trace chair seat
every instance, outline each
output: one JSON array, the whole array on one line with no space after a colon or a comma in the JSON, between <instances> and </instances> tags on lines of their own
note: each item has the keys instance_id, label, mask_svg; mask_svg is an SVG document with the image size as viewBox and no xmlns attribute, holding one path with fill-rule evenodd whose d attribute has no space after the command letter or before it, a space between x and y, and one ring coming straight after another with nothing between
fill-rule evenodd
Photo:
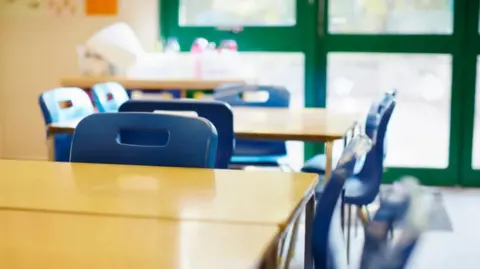
<instances>
[{"instance_id":1,"label":"chair seat","mask_svg":"<svg viewBox=\"0 0 480 269\"><path fill-rule=\"evenodd\" d=\"M325 174L326 160L326 155L324 154L318 154L313 157L305 162L305 163L301 170L302 172L313 173L321 174Z\"/></svg>"},{"instance_id":2,"label":"chair seat","mask_svg":"<svg viewBox=\"0 0 480 269\"><path fill-rule=\"evenodd\" d=\"M374 201L375 197L369 197L370 195L367 196L366 194L371 192L372 186L364 182L357 177L349 177L345 183L345 204L364 205L368 205ZM373 193L378 193L377 191Z\"/></svg>"},{"instance_id":3,"label":"chair seat","mask_svg":"<svg viewBox=\"0 0 480 269\"><path fill-rule=\"evenodd\" d=\"M246 165L268 166L278 166L281 159L286 157L286 155L272 155L250 156L240 156L236 155L238 156L232 156L231 160L230 161L231 164Z\"/></svg>"},{"instance_id":4,"label":"chair seat","mask_svg":"<svg viewBox=\"0 0 480 269\"><path fill-rule=\"evenodd\" d=\"M320 174L321 175L325 174L326 160L326 155L324 154L318 154L313 157L305 162L305 163L301 170L303 172ZM354 172L356 174L360 172L363 166L363 165L365 158L361 158L359 159L358 159L355 165ZM332 170L335 169L336 165L338 161L338 157L334 155L333 158Z\"/></svg>"}]
</instances>

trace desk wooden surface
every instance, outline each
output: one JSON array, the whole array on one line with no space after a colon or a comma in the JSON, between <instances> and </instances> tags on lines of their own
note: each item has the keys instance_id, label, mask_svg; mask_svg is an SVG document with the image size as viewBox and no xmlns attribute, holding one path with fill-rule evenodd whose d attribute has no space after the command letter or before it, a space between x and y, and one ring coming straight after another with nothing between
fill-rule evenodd
<instances>
[{"instance_id":1,"label":"desk wooden surface","mask_svg":"<svg viewBox=\"0 0 480 269\"><path fill-rule=\"evenodd\" d=\"M207 269L222 268L237 269L254 268L258 265L278 234L278 228L274 226L240 225L202 222L181 222L111 217L0 210L0 268L11 269L54 269L117 268L168 269L172 268L187 269Z\"/></svg>"},{"instance_id":2,"label":"desk wooden surface","mask_svg":"<svg viewBox=\"0 0 480 269\"><path fill-rule=\"evenodd\" d=\"M317 108L286 109L276 108L265 108L233 107L234 119L234 130L237 137L242 138L268 139L289 140L321 142L324 141L331 141L342 138L346 132L358 119L358 115L354 114L346 114L329 112L327 109ZM51 124L47 127L50 134L69 133L73 133L79 121L78 120L64 122Z\"/></svg>"},{"instance_id":3,"label":"desk wooden surface","mask_svg":"<svg viewBox=\"0 0 480 269\"><path fill-rule=\"evenodd\" d=\"M184 90L191 89L212 90L222 84L237 83L245 83L245 80L240 79L224 80L189 79L178 80L164 79L139 79L120 77L101 77L79 76L74 77L67 77L61 78L61 86L68 87L91 88L98 83L115 81L123 85L125 88L130 89L153 90L172 89Z\"/></svg>"},{"instance_id":4,"label":"desk wooden surface","mask_svg":"<svg viewBox=\"0 0 480 269\"><path fill-rule=\"evenodd\" d=\"M86 164L1 160L0 165L0 209L19 209L52 212L67 212L83 214L110 215L144 218L263 224L284 227L293 219L296 211L312 196L318 175L313 174L266 171L219 170L191 168L180 168Z\"/></svg>"}]
</instances>

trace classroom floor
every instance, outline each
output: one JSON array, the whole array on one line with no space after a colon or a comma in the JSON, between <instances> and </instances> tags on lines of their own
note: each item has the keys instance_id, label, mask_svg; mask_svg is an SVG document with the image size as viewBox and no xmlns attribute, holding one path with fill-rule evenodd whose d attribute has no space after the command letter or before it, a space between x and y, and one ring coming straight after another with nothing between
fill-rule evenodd
<instances>
[{"instance_id":1,"label":"classroom floor","mask_svg":"<svg viewBox=\"0 0 480 269\"><path fill-rule=\"evenodd\" d=\"M428 230L424 235L408 267L410 269L423 269L427 268L444 269L458 268L467 269L476 269L480 268L480 233L478 230L480 226L480 189L429 188L436 195L438 206L434 211L438 211L432 219ZM352 258L351 269L356 269L363 245L363 233L360 228L357 237L353 237L352 248ZM294 259L292 268L296 269L303 268L301 253L303 253L303 238L300 237L296 247L296 251L299 255ZM300 230L301 235L304 230Z\"/></svg>"}]
</instances>

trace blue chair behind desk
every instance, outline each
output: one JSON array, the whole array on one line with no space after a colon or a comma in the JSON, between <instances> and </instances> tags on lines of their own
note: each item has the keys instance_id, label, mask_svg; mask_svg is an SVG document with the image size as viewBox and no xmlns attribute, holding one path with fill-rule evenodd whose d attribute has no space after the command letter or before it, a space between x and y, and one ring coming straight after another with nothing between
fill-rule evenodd
<instances>
[{"instance_id":1,"label":"blue chair behind desk","mask_svg":"<svg viewBox=\"0 0 480 269\"><path fill-rule=\"evenodd\" d=\"M363 155L371 149L371 140L365 136L358 136L353 138L343 151L339 161L322 193L317 193L317 199L316 212L313 223L312 238L312 250L316 269L338 269L347 268L347 257L343 234L340 222L340 197L346 181L353 173L357 158Z\"/></svg>"},{"instance_id":2,"label":"blue chair behind desk","mask_svg":"<svg viewBox=\"0 0 480 269\"><path fill-rule=\"evenodd\" d=\"M366 129L366 134L374 141L374 145L371 151L367 155L361 171L347 181L345 192L345 203L360 206L365 206L373 202L378 194L382 178L384 166L383 167L384 157L384 139L391 116L396 105L396 101L392 99L384 111L376 116L371 115L367 120Z\"/></svg>"},{"instance_id":3,"label":"blue chair behind desk","mask_svg":"<svg viewBox=\"0 0 480 269\"><path fill-rule=\"evenodd\" d=\"M124 87L120 84L116 82L107 82L105 83L100 83L93 86L92 90L94 102L99 112L117 112L120 106L129 99L128 93Z\"/></svg>"},{"instance_id":4,"label":"blue chair behind desk","mask_svg":"<svg viewBox=\"0 0 480 269\"><path fill-rule=\"evenodd\" d=\"M217 144L217 133L213 124L204 118L148 113L99 113L88 116L79 122L73 137L71 155L72 162L160 166L213 168L215 163L215 155Z\"/></svg>"},{"instance_id":5,"label":"blue chair behind desk","mask_svg":"<svg viewBox=\"0 0 480 269\"><path fill-rule=\"evenodd\" d=\"M384 165L384 140L388 124L396 104L395 100L391 99L382 112L377 114L373 113L369 113L366 126L366 134L371 138L374 143L372 150L366 156L361 171L348 179L345 185L345 190L344 201L348 206L347 220L348 224L347 237L347 245L349 250L350 242L351 205L357 206L359 212L364 212L367 214L359 214L362 220L364 227L369 220L368 211L368 205L375 200L379 193L383 175Z\"/></svg>"},{"instance_id":6,"label":"blue chair behind desk","mask_svg":"<svg viewBox=\"0 0 480 269\"><path fill-rule=\"evenodd\" d=\"M326 156L323 154L318 154L313 157L305 162L305 163L301 170L302 172L315 173L319 174L320 175L324 175L325 173L326 161ZM394 91L387 92L379 103L378 108L377 106L378 111L376 112L380 113L385 109L392 99L395 99L397 92L396 90L392 90ZM357 169L362 167L362 162L358 162ZM386 155L386 152L383 154Z\"/></svg>"},{"instance_id":7,"label":"blue chair behind desk","mask_svg":"<svg viewBox=\"0 0 480 269\"><path fill-rule=\"evenodd\" d=\"M94 113L94 108L90 98L86 92L79 88L69 87L63 87L50 90L43 93L39 96L39 103L44 119L45 125L78 119ZM68 134L59 134L54 136L54 145L55 149L54 156L54 161L65 162L69 162L72 135Z\"/></svg>"},{"instance_id":8,"label":"blue chair behind desk","mask_svg":"<svg viewBox=\"0 0 480 269\"><path fill-rule=\"evenodd\" d=\"M233 114L230 106L224 102L215 101L197 100L183 99L181 100L130 100L121 105L119 109L120 112L152 112L161 110L166 111L193 111L200 117L206 118L208 120L216 127L218 134L218 143L215 168L223 169L227 169L234 149L234 142ZM193 136L195 133L187 129L186 132Z\"/></svg>"},{"instance_id":9,"label":"blue chair behind desk","mask_svg":"<svg viewBox=\"0 0 480 269\"><path fill-rule=\"evenodd\" d=\"M214 99L225 102L233 106L259 107L278 108L288 108L290 101L290 93L285 87L273 86L256 86L240 84L231 84L218 87L214 91ZM269 141L253 140L237 139L234 155L231 161L232 165L248 166L246 165L265 166L279 166L278 160L287 156L286 141ZM244 100L243 96L255 92L264 92L268 94L268 99L264 101L254 101L252 102Z\"/></svg>"}]
</instances>

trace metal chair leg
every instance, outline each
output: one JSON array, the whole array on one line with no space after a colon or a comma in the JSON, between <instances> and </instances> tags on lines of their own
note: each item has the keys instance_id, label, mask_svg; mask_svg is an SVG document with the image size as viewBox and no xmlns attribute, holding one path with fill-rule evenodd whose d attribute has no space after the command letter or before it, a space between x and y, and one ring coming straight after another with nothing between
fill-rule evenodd
<instances>
[{"instance_id":1,"label":"metal chair leg","mask_svg":"<svg viewBox=\"0 0 480 269\"><path fill-rule=\"evenodd\" d=\"M351 233L351 215L352 207L349 203L347 210L347 243L346 241L347 247L347 264L350 264L350 252L351 236L350 231Z\"/></svg>"},{"instance_id":2,"label":"metal chair leg","mask_svg":"<svg viewBox=\"0 0 480 269\"><path fill-rule=\"evenodd\" d=\"M389 235L390 239L393 239L394 237L394 227L393 226L389 228Z\"/></svg>"},{"instance_id":3,"label":"metal chair leg","mask_svg":"<svg viewBox=\"0 0 480 269\"><path fill-rule=\"evenodd\" d=\"M357 214L362 222L363 227L366 227L370 219L368 211L369 210L365 207L367 206L357 206Z\"/></svg>"},{"instance_id":4,"label":"metal chair leg","mask_svg":"<svg viewBox=\"0 0 480 269\"><path fill-rule=\"evenodd\" d=\"M354 230L354 237L356 238L358 236L358 232L359 218L358 214L359 213L355 214Z\"/></svg>"},{"instance_id":5,"label":"metal chair leg","mask_svg":"<svg viewBox=\"0 0 480 269\"><path fill-rule=\"evenodd\" d=\"M341 196L341 223L342 232L345 232L345 194L345 190L343 190Z\"/></svg>"},{"instance_id":6,"label":"metal chair leg","mask_svg":"<svg viewBox=\"0 0 480 269\"><path fill-rule=\"evenodd\" d=\"M294 223L293 227L292 228L291 234L289 242L286 246L288 249L284 265L284 268L290 268L290 265L291 261L295 254L295 250L297 239L299 223L301 218L299 217Z\"/></svg>"}]
</instances>

